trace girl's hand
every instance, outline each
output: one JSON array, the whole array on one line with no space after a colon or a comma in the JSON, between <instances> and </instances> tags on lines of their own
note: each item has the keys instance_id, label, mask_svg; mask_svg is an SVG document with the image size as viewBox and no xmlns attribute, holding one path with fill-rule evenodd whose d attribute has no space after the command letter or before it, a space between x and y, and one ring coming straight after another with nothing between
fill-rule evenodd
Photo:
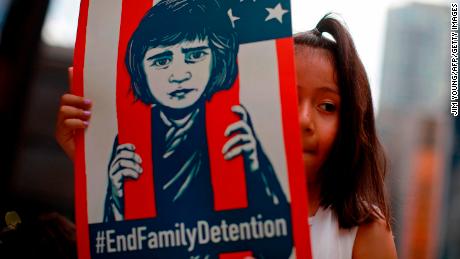
<instances>
[{"instance_id":1,"label":"girl's hand","mask_svg":"<svg viewBox=\"0 0 460 259\"><path fill-rule=\"evenodd\" d=\"M55 136L58 143L70 159L74 160L75 148L75 134L77 130L83 129L87 128L91 114L90 110L91 108L91 101L82 97L70 94L65 94L61 97L61 101L57 117L56 129ZM69 80L71 85L73 74L71 67L69 70Z\"/></svg>"},{"instance_id":2,"label":"girl's hand","mask_svg":"<svg viewBox=\"0 0 460 259\"><path fill-rule=\"evenodd\" d=\"M228 126L224 134L227 137L236 132L236 134L225 143L222 149L222 154L223 152L225 160L230 160L237 156L242 154L247 162L249 162L249 169L253 172L259 170L259 164L257 150L257 143L250 121L248 113L245 108L241 105L234 105L231 109L234 113L238 114L241 118L241 120L231 124Z\"/></svg>"},{"instance_id":3,"label":"girl's hand","mask_svg":"<svg viewBox=\"0 0 460 259\"><path fill-rule=\"evenodd\" d=\"M137 179L143 170L141 165L142 161L141 157L135 152L135 146L132 144L126 143L128 144L122 144L117 146L116 150L116 154L112 156L112 160L110 162L108 175L112 194L112 198L114 202L117 209L119 210L123 207L122 205L124 179L127 178L133 179Z\"/></svg>"}]
</instances>

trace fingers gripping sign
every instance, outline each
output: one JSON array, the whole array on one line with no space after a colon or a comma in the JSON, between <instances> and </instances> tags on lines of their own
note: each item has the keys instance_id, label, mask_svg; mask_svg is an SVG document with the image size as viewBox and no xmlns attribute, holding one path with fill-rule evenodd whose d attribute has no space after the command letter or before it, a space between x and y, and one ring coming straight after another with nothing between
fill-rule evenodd
<instances>
[{"instance_id":1,"label":"fingers gripping sign","mask_svg":"<svg viewBox=\"0 0 460 259\"><path fill-rule=\"evenodd\" d=\"M142 161L140 155L135 152L135 147L133 144L127 143L125 144L121 144L116 147L116 152L111 161L109 167L109 183L111 188L112 194L112 198L115 206L118 211L122 211L122 203L124 194L123 191L124 182L125 178L132 179L138 179L143 170L141 165Z\"/></svg>"},{"instance_id":2,"label":"fingers gripping sign","mask_svg":"<svg viewBox=\"0 0 460 259\"><path fill-rule=\"evenodd\" d=\"M78 130L82 130L88 127L91 114L92 103L89 99L79 96L71 94L64 94L61 98L59 109L57 115L57 120L56 124L55 137L58 143L63 149L70 159L74 160L75 150L75 135ZM69 68L69 80L70 86L72 85L73 73L72 68Z\"/></svg>"},{"instance_id":3,"label":"fingers gripping sign","mask_svg":"<svg viewBox=\"0 0 460 259\"><path fill-rule=\"evenodd\" d=\"M249 166L250 171L253 172L257 171L259 168L259 164L257 150L257 142L251 123L247 110L241 105L236 105L231 108L232 111L240 116L241 120L231 124L226 128L224 135L227 137L232 137L223 145L222 152L226 160L230 160L239 155L243 155L245 161Z\"/></svg>"}]
</instances>

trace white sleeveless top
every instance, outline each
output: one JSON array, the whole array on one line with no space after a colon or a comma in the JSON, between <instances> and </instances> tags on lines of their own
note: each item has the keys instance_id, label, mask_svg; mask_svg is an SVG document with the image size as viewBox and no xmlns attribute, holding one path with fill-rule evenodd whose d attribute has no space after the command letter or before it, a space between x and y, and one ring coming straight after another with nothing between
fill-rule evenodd
<instances>
[{"instance_id":1,"label":"white sleeveless top","mask_svg":"<svg viewBox=\"0 0 460 259\"><path fill-rule=\"evenodd\" d=\"M314 216L309 217L309 221L311 238L313 259L352 259L352 254L353 246L358 229L358 226L348 229L341 229L339 226L337 217L330 207L325 209L320 207Z\"/></svg>"}]
</instances>

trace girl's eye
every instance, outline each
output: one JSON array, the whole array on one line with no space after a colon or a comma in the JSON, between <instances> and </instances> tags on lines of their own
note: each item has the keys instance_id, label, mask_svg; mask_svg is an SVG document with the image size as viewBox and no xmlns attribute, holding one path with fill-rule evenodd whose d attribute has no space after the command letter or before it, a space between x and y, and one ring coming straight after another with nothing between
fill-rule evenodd
<instances>
[{"instance_id":1,"label":"girl's eye","mask_svg":"<svg viewBox=\"0 0 460 259\"><path fill-rule=\"evenodd\" d=\"M337 109L336 105L332 103L323 103L319 105L320 109L327 112L335 112Z\"/></svg>"},{"instance_id":2,"label":"girl's eye","mask_svg":"<svg viewBox=\"0 0 460 259\"><path fill-rule=\"evenodd\" d=\"M209 54L206 51L202 50L194 50L196 51L192 51L186 54L185 59L187 63L195 63L202 60L202 59Z\"/></svg>"},{"instance_id":3,"label":"girl's eye","mask_svg":"<svg viewBox=\"0 0 460 259\"><path fill-rule=\"evenodd\" d=\"M153 67L160 68L164 68L168 66L171 63L172 59L171 57L162 57L164 58L160 58L152 60L152 62L151 66Z\"/></svg>"}]
</instances>

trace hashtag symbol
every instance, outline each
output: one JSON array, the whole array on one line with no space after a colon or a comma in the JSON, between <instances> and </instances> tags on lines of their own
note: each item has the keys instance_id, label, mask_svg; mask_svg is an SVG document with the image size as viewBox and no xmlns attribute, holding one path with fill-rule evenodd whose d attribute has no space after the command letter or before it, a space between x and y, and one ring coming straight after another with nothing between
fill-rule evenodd
<instances>
[{"instance_id":1,"label":"hashtag symbol","mask_svg":"<svg viewBox=\"0 0 460 259\"><path fill-rule=\"evenodd\" d=\"M105 235L104 231L99 231L97 232L96 245L96 252L97 254L104 253L105 241Z\"/></svg>"}]
</instances>

